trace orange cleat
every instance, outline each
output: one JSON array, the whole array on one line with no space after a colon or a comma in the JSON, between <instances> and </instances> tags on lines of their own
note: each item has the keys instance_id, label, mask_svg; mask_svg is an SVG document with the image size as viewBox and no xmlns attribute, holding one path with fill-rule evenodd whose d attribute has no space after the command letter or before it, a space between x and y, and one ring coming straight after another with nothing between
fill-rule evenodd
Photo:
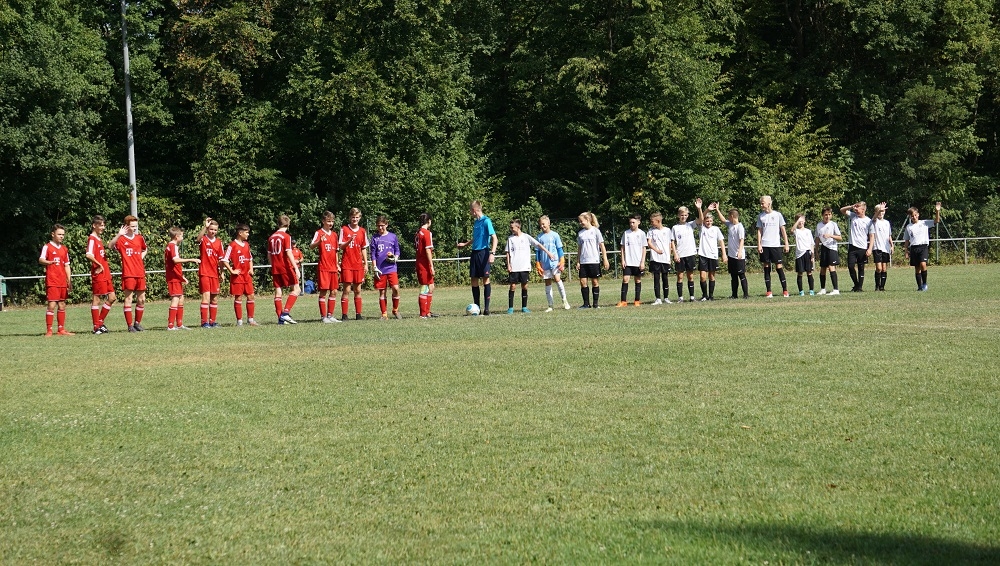
<instances>
[{"instance_id":1,"label":"orange cleat","mask_svg":"<svg viewBox=\"0 0 1000 566\"><path fill-rule=\"evenodd\" d=\"M59 329L56 334L60 336L73 336L76 334L63 329Z\"/></svg>"}]
</instances>

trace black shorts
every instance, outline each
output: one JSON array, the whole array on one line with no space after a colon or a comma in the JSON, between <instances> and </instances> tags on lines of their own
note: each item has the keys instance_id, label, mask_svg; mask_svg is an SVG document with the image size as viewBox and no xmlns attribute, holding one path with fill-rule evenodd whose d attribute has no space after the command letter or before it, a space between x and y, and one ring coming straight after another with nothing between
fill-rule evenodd
<instances>
[{"instance_id":1,"label":"black shorts","mask_svg":"<svg viewBox=\"0 0 1000 566\"><path fill-rule=\"evenodd\" d=\"M469 268L470 272L470 277L475 278L482 278L489 277L491 266L489 259L490 251L487 249L482 249L480 250L473 250L471 255Z\"/></svg>"},{"instance_id":2,"label":"black shorts","mask_svg":"<svg viewBox=\"0 0 1000 566\"><path fill-rule=\"evenodd\" d=\"M820 266L824 268L827 267L836 266L840 265L839 258L839 254L837 249L831 249L821 245L820 252Z\"/></svg>"},{"instance_id":3,"label":"black shorts","mask_svg":"<svg viewBox=\"0 0 1000 566\"><path fill-rule=\"evenodd\" d=\"M698 270L706 272L714 272L718 270L718 259L713 259L698 255Z\"/></svg>"},{"instance_id":4,"label":"black shorts","mask_svg":"<svg viewBox=\"0 0 1000 566\"><path fill-rule=\"evenodd\" d=\"M529 282L529 272L510 272L508 278L508 284L512 285L520 283L521 284L525 284Z\"/></svg>"},{"instance_id":5,"label":"black shorts","mask_svg":"<svg viewBox=\"0 0 1000 566\"><path fill-rule=\"evenodd\" d=\"M867 248L859 248L852 245L849 250L848 263L850 265L865 265L868 261L867 252Z\"/></svg>"},{"instance_id":6,"label":"black shorts","mask_svg":"<svg viewBox=\"0 0 1000 566\"><path fill-rule=\"evenodd\" d=\"M668 273L671 271L671 267L669 263L664 263L650 260L649 265L649 269L650 273L654 274L663 273Z\"/></svg>"},{"instance_id":7,"label":"black shorts","mask_svg":"<svg viewBox=\"0 0 1000 566\"><path fill-rule=\"evenodd\" d=\"M737 259L729 257L727 266L729 273L734 274L740 274L745 273L746 267L746 259Z\"/></svg>"},{"instance_id":8,"label":"black shorts","mask_svg":"<svg viewBox=\"0 0 1000 566\"><path fill-rule=\"evenodd\" d=\"M760 260L762 264L783 264L783 249L780 247L764 247L763 250L760 254Z\"/></svg>"},{"instance_id":9,"label":"black shorts","mask_svg":"<svg viewBox=\"0 0 1000 566\"><path fill-rule=\"evenodd\" d=\"M918 266L922 263L928 262L929 258L929 247L928 243L923 245L911 245L909 248L910 266Z\"/></svg>"},{"instance_id":10,"label":"black shorts","mask_svg":"<svg viewBox=\"0 0 1000 566\"><path fill-rule=\"evenodd\" d=\"M806 273L814 271L814 263L813 261L812 252L807 252L803 255L795 259L795 269L796 273Z\"/></svg>"},{"instance_id":11,"label":"black shorts","mask_svg":"<svg viewBox=\"0 0 1000 566\"><path fill-rule=\"evenodd\" d=\"M681 257L679 261L675 263L675 269L678 273L683 272L692 272L696 270L696 256L692 255L693 256Z\"/></svg>"},{"instance_id":12,"label":"black shorts","mask_svg":"<svg viewBox=\"0 0 1000 566\"><path fill-rule=\"evenodd\" d=\"M884 252L880 250L873 250L872 258L874 263L890 263L891 255L889 252Z\"/></svg>"},{"instance_id":13,"label":"black shorts","mask_svg":"<svg viewBox=\"0 0 1000 566\"><path fill-rule=\"evenodd\" d=\"M623 275L626 276L641 277L643 274L643 272L639 266L625 266L623 269Z\"/></svg>"},{"instance_id":14,"label":"black shorts","mask_svg":"<svg viewBox=\"0 0 1000 566\"><path fill-rule=\"evenodd\" d=\"M579 271L579 279L597 279L601 277L601 271L600 264L593 263L595 264L581 264Z\"/></svg>"}]
</instances>

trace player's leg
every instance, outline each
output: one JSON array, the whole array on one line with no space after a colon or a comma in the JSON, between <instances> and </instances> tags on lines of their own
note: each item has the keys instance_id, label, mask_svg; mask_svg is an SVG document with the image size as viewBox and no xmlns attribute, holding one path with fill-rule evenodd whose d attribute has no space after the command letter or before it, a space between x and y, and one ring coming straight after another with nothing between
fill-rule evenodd
<instances>
[{"instance_id":1,"label":"player's leg","mask_svg":"<svg viewBox=\"0 0 1000 566\"><path fill-rule=\"evenodd\" d=\"M483 314L487 315L490 314L491 288L489 273L489 265L487 264L487 269L486 274L483 278Z\"/></svg>"},{"instance_id":2,"label":"player's leg","mask_svg":"<svg viewBox=\"0 0 1000 566\"><path fill-rule=\"evenodd\" d=\"M849 248L848 257L848 270L853 283L852 291L856 291L858 287L858 282L857 265L858 259L853 246Z\"/></svg>"},{"instance_id":3,"label":"player's leg","mask_svg":"<svg viewBox=\"0 0 1000 566\"><path fill-rule=\"evenodd\" d=\"M771 273L771 262L763 262L762 264L765 286L765 290L768 297L772 296Z\"/></svg>"},{"instance_id":4,"label":"player's leg","mask_svg":"<svg viewBox=\"0 0 1000 566\"><path fill-rule=\"evenodd\" d=\"M178 295L170 295L170 302L168 311L168 315L167 330L174 330L176 325L177 316L178 300Z\"/></svg>"},{"instance_id":5,"label":"player's leg","mask_svg":"<svg viewBox=\"0 0 1000 566\"><path fill-rule=\"evenodd\" d=\"M130 281L134 278L123 278L123 314L129 331L134 331L133 324L133 305L135 293L134 288L130 288Z\"/></svg>"},{"instance_id":6,"label":"player's leg","mask_svg":"<svg viewBox=\"0 0 1000 566\"><path fill-rule=\"evenodd\" d=\"M99 328L100 312L103 301L102 296L96 293L92 294L91 312L93 329L94 333L100 333Z\"/></svg>"},{"instance_id":7,"label":"player's leg","mask_svg":"<svg viewBox=\"0 0 1000 566\"><path fill-rule=\"evenodd\" d=\"M137 331L142 331L143 329L140 323L141 323L144 313L144 309L146 301L146 292L143 285L143 288L137 292L137 296L134 309L134 326Z\"/></svg>"},{"instance_id":8,"label":"player's leg","mask_svg":"<svg viewBox=\"0 0 1000 566\"><path fill-rule=\"evenodd\" d=\"M357 282L352 283L352 291L354 303L355 313L355 317L358 321L362 319L362 313L361 282L357 280Z\"/></svg>"},{"instance_id":9,"label":"player's leg","mask_svg":"<svg viewBox=\"0 0 1000 566\"><path fill-rule=\"evenodd\" d=\"M56 322L58 329L56 334L63 336L70 336L74 334L65 329L66 315L66 300L62 300L56 302Z\"/></svg>"},{"instance_id":10,"label":"player's leg","mask_svg":"<svg viewBox=\"0 0 1000 566\"><path fill-rule=\"evenodd\" d=\"M215 327L217 324L218 306L218 300L219 296L218 293L212 293L210 297L209 308L209 322L212 327Z\"/></svg>"},{"instance_id":11,"label":"player's leg","mask_svg":"<svg viewBox=\"0 0 1000 566\"><path fill-rule=\"evenodd\" d=\"M400 287L398 283L398 276L395 274L391 274L390 281L392 292L391 290L392 306L392 313L395 318L402 318L399 316L400 294Z\"/></svg>"},{"instance_id":12,"label":"player's leg","mask_svg":"<svg viewBox=\"0 0 1000 566\"><path fill-rule=\"evenodd\" d=\"M480 307L480 278L476 277L471 277L471 288L473 303Z\"/></svg>"},{"instance_id":13,"label":"player's leg","mask_svg":"<svg viewBox=\"0 0 1000 566\"><path fill-rule=\"evenodd\" d=\"M274 292L273 297L274 305L274 309L277 317L280 319L281 315L283 311L283 291L280 282L275 281L274 286Z\"/></svg>"},{"instance_id":14,"label":"player's leg","mask_svg":"<svg viewBox=\"0 0 1000 566\"><path fill-rule=\"evenodd\" d=\"M711 269L708 273L708 298L710 301L714 300L714 294L716 283L716 271Z\"/></svg>"},{"instance_id":15,"label":"player's leg","mask_svg":"<svg viewBox=\"0 0 1000 566\"><path fill-rule=\"evenodd\" d=\"M104 295L104 301L102 305L99 317L99 324L103 332L108 332L105 323L107 317L110 313L112 306L118 301L112 286L106 295Z\"/></svg>"},{"instance_id":16,"label":"player's leg","mask_svg":"<svg viewBox=\"0 0 1000 566\"><path fill-rule=\"evenodd\" d=\"M627 305L626 299L630 280L630 275L623 275L622 280L621 287L620 300L617 306L619 307L623 307ZM624 269L628 269L627 267Z\"/></svg>"},{"instance_id":17,"label":"player's leg","mask_svg":"<svg viewBox=\"0 0 1000 566\"><path fill-rule=\"evenodd\" d=\"M695 270L691 269L690 271L687 271L687 283L689 295L689 300L693 302L694 301L695 287L694 280Z\"/></svg>"},{"instance_id":18,"label":"player's leg","mask_svg":"<svg viewBox=\"0 0 1000 566\"><path fill-rule=\"evenodd\" d=\"M200 312L200 323L203 328L209 325L209 314L211 299L211 295L210 291L204 291L201 293Z\"/></svg>"},{"instance_id":19,"label":"player's leg","mask_svg":"<svg viewBox=\"0 0 1000 566\"><path fill-rule=\"evenodd\" d=\"M319 312L321 316L321 320L327 320L327 305L329 298L330 293L329 289L320 289L318 295L318 306Z\"/></svg>"},{"instance_id":20,"label":"player's leg","mask_svg":"<svg viewBox=\"0 0 1000 566\"><path fill-rule=\"evenodd\" d=\"M260 325L255 321L255 296L252 286L246 295L247 298L246 303L247 321L248 325L252 326L256 326Z\"/></svg>"},{"instance_id":21,"label":"player's leg","mask_svg":"<svg viewBox=\"0 0 1000 566\"><path fill-rule=\"evenodd\" d=\"M641 277L638 275L635 276L634 299L634 303L637 307L641 302Z\"/></svg>"},{"instance_id":22,"label":"player's leg","mask_svg":"<svg viewBox=\"0 0 1000 566\"><path fill-rule=\"evenodd\" d=\"M526 278L522 280L521 287L521 308L522 312L528 312L527 306L528 296L528 284Z\"/></svg>"},{"instance_id":23,"label":"player's leg","mask_svg":"<svg viewBox=\"0 0 1000 566\"><path fill-rule=\"evenodd\" d=\"M787 282L782 262L778 261L775 265L776 271L778 275L780 284L781 284L782 288L783 295L787 296Z\"/></svg>"},{"instance_id":24,"label":"player's leg","mask_svg":"<svg viewBox=\"0 0 1000 566\"><path fill-rule=\"evenodd\" d=\"M295 276L291 286L292 288L287 297L283 310L283 315L288 317L286 321L294 324L290 316L292 310L298 298L301 294L301 288L297 276Z\"/></svg>"},{"instance_id":25,"label":"player's leg","mask_svg":"<svg viewBox=\"0 0 1000 566\"><path fill-rule=\"evenodd\" d=\"M807 273L807 277L809 288L810 295L813 295L815 293L814 286L815 281L814 278L813 271L809 270Z\"/></svg>"},{"instance_id":26,"label":"player's leg","mask_svg":"<svg viewBox=\"0 0 1000 566\"><path fill-rule=\"evenodd\" d=\"M561 275L558 270L553 272L553 278L557 286L562 303L565 310L569 310L571 308L567 299L566 291L565 286L562 280Z\"/></svg>"},{"instance_id":27,"label":"player's leg","mask_svg":"<svg viewBox=\"0 0 1000 566\"><path fill-rule=\"evenodd\" d=\"M699 270L699 278L701 293L701 301L708 301L708 271L704 270Z\"/></svg>"},{"instance_id":28,"label":"player's leg","mask_svg":"<svg viewBox=\"0 0 1000 566\"><path fill-rule=\"evenodd\" d=\"M588 283L589 279L582 276L582 272L579 278L581 289L581 294L583 303L580 308L591 308L590 299L590 295Z\"/></svg>"},{"instance_id":29,"label":"player's leg","mask_svg":"<svg viewBox=\"0 0 1000 566\"><path fill-rule=\"evenodd\" d=\"M53 336L53 326L58 305L58 302L50 299L47 303L47 309L45 314L46 330L46 336Z\"/></svg>"},{"instance_id":30,"label":"player's leg","mask_svg":"<svg viewBox=\"0 0 1000 566\"><path fill-rule=\"evenodd\" d=\"M175 325L176 328L181 329L187 330L188 328L183 324L184 308L184 295L180 294L178 297L177 309Z\"/></svg>"}]
</instances>

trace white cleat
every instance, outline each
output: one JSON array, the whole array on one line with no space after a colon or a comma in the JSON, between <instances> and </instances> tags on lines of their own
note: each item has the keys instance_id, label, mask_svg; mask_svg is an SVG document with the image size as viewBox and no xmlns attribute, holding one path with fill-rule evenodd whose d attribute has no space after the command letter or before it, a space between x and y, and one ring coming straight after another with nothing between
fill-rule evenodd
<instances>
[{"instance_id":1,"label":"white cleat","mask_svg":"<svg viewBox=\"0 0 1000 566\"><path fill-rule=\"evenodd\" d=\"M663 304L672 304L672 301L667 298L663 299Z\"/></svg>"},{"instance_id":2,"label":"white cleat","mask_svg":"<svg viewBox=\"0 0 1000 566\"><path fill-rule=\"evenodd\" d=\"M543 311L547 313L553 311L553 308L550 306Z\"/></svg>"},{"instance_id":3,"label":"white cleat","mask_svg":"<svg viewBox=\"0 0 1000 566\"><path fill-rule=\"evenodd\" d=\"M821 295L826 295L827 293L826 288L822 289L816 294Z\"/></svg>"},{"instance_id":4,"label":"white cleat","mask_svg":"<svg viewBox=\"0 0 1000 566\"><path fill-rule=\"evenodd\" d=\"M657 299L651 304L654 305L662 305L663 303L661 299Z\"/></svg>"},{"instance_id":5,"label":"white cleat","mask_svg":"<svg viewBox=\"0 0 1000 566\"><path fill-rule=\"evenodd\" d=\"M297 322L291 318L289 314L285 313L280 316L279 320L286 324L297 324Z\"/></svg>"},{"instance_id":6,"label":"white cleat","mask_svg":"<svg viewBox=\"0 0 1000 566\"><path fill-rule=\"evenodd\" d=\"M836 289L829 293L830 296L840 295L840 291Z\"/></svg>"},{"instance_id":7,"label":"white cleat","mask_svg":"<svg viewBox=\"0 0 1000 566\"><path fill-rule=\"evenodd\" d=\"M572 308L568 301L564 301L563 306L564 310L571 310Z\"/></svg>"}]
</instances>

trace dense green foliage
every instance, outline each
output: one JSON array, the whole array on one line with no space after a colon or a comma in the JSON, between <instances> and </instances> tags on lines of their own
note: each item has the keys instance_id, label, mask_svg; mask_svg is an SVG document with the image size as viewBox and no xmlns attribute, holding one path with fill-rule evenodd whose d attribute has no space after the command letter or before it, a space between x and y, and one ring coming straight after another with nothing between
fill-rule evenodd
<instances>
[{"instance_id":1,"label":"dense green foliage","mask_svg":"<svg viewBox=\"0 0 1000 566\"><path fill-rule=\"evenodd\" d=\"M1000 4L978 0L849 0L784 2L616 0L542 3L519 0L350 1L338 0L130 0L128 11L141 218L151 226L197 226L206 214L229 226L246 220L262 239L280 212L294 216L293 233L304 238L324 208L343 218L352 205L372 216L386 212L402 231L410 231L419 212L432 212L440 241L453 241L467 231L466 202L484 197L489 213L503 216L527 205L564 219L587 209L621 218L627 213L669 209L699 196L753 211L758 196L769 192L787 215L860 199L890 201L890 219L900 220L906 207L944 199L952 231L972 235L995 232L995 222L979 208L996 208L1000 165L1000 54L997 26ZM0 239L0 273L29 273L51 222L83 225L94 212L119 217L127 211L124 87L120 3L113 0L0 0Z\"/></svg>"}]
</instances>

